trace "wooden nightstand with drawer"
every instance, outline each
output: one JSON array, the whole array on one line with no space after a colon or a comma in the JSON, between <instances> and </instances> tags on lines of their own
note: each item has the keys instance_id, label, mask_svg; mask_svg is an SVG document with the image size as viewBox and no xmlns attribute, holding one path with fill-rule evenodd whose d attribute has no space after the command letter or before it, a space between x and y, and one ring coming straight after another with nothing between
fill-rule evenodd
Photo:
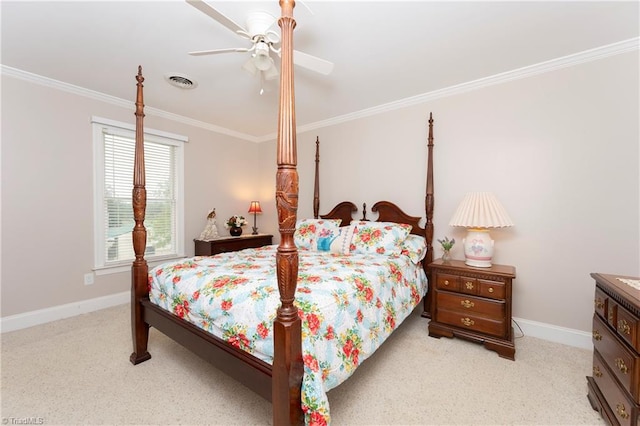
<instances>
[{"instance_id":1,"label":"wooden nightstand with drawer","mask_svg":"<svg viewBox=\"0 0 640 426\"><path fill-rule=\"evenodd\" d=\"M431 319L429 325L429 336L434 337L458 337L484 344L485 348L497 352L499 356L513 360L515 359L515 348L513 340L512 315L512 282L515 277L515 267L503 265L493 265L488 268L471 267L458 260L436 260L428 266L430 273L429 285L432 292L431 309Z\"/></svg>"},{"instance_id":2,"label":"wooden nightstand with drawer","mask_svg":"<svg viewBox=\"0 0 640 426\"><path fill-rule=\"evenodd\" d=\"M223 237L212 240L205 241L194 239L196 256L211 256L219 253L236 251L249 248L256 248L272 244L272 235L264 234L259 234L255 235L244 235L236 237Z\"/></svg>"},{"instance_id":3,"label":"wooden nightstand with drawer","mask_svg":"<svg viewBox=\"0 0 640 426\"><path fill-rule=\"evenodd\" d=\"M593 376L587 377L588 387L588 398L593 408L599 411L604 420L613 425L636 425L640 420L640 290L631 285L640 283L639 278L594 273L590 275L596 280L592 334L594 347L593 360Z\"/></svg>"}]
</instances>

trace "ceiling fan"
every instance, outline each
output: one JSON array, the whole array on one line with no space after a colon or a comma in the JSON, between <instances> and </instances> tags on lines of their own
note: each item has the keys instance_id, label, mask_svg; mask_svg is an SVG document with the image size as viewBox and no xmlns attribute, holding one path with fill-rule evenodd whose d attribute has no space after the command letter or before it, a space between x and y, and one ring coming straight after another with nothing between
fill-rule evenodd
<instances>
[{"instance_id":1,"label":"ceiling fan","mask_svg":"<svg viewBox=\"0 0 640 426\"><path fill-rule=\"evenodd\" d=\"M261 80L270 80L278 77L278 71L271 55L273 53L280 55L280 37L279 33L271 29L277 19L267 12L259 11L252 12L247 19L247 29L242 27L226 16L202 0L186 0L186 2L215 20L241 37L251 41L251 47L228 48L189 52L190 55L197 56L235 52L250 53L250 58L243 64L243 69L252 74L260 73ZM293 60L294 64L325 75L331 74L333 67L333 63L317 57L295 50L293 51Z\"/></svg>"}]
</instances>

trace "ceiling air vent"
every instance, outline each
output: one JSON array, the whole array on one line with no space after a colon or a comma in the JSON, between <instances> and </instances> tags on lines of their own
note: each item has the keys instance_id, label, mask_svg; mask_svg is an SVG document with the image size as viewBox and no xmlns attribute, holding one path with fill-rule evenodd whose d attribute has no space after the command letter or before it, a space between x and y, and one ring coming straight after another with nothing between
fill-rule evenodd
<instances>
[{"instance_id":1,"label":"ceiling air vent","mask_svg":"<svg viewBox=\"0 0 640 426\"><path fill-rule=\"evenodd\" d=\"M194 80L187 76L183 74L175 73L165 74L165 78L168 83L176 87L183 89L191 89L196 88L198 84Z\"/></svg>"}]
</instances>

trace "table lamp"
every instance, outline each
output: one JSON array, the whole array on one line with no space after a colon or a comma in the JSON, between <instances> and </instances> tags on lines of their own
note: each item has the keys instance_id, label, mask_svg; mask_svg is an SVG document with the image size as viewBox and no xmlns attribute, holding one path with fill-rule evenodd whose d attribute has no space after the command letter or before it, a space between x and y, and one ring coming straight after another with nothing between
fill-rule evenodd
<instances>
[{"instance_id":1,"label":"table lamp","mask_svg":"<svg viewBox=\"0 0 640 426\"><path fill-rule=\"evenodd\" d=\"M470 266L479 267L491 267L494 250L494 242L490 237L488 228L511 227L513 223L506 212L504 208L493 194L489 192L476 192L466 194L450 222L450 226L464 227L468 229L466 237L463 241L465 257L465 263Z\"/></svg>"},{"instance_id":2,"label":"table lamp","mask_svg":"<svg viewBox=\"0 0 640 426\"><path fill-rule=\"evenodd\" d=\"M251 201L250 206L248 213L253 213L254 215L254 225L251 230L253 230L252 235L257 235L258 233L258 229L256 225L256 217L257 213L262 213L261 207L259 201Z\"/></svg>"}]
</instances>

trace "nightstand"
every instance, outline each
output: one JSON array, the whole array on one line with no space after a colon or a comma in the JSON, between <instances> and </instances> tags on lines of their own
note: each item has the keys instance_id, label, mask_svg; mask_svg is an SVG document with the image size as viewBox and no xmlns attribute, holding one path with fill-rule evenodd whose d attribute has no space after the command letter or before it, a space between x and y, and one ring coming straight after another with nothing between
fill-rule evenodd
<instances>
[{"instance_id":1,"label":"nightstand","mask_svg":"<svg viewBox=\"0 0 640 426\"><path fill-rule=\"evenodd\" d=\"M515 267L505 265L493 265L489 268L469 267L463 261L455 260L444 261L437 260L427 266L431 275L429 285L432 292L431 309L431 319L429 325L429 335L436 338L445 337L458 337L484 344L485 348L497 352L499 356L513 360L515 359L515 347L513 342L512 313L512 281L515 277Z\"/></svg>"},{"instance_id":2,"label":"nightstand","mask_svg":"<svg viewBox=\"0 0 640 426\"><path fill-rule=\"evenodd\" d=\"M244 235L236 237L223 237L208 241L205 241L194 239L196 256L207 256L214 255L219 253L236 251L249 248L255 248L272 244L272 235L264 234L258 234L256 235Z\"/></svg>"}]
</instances>

